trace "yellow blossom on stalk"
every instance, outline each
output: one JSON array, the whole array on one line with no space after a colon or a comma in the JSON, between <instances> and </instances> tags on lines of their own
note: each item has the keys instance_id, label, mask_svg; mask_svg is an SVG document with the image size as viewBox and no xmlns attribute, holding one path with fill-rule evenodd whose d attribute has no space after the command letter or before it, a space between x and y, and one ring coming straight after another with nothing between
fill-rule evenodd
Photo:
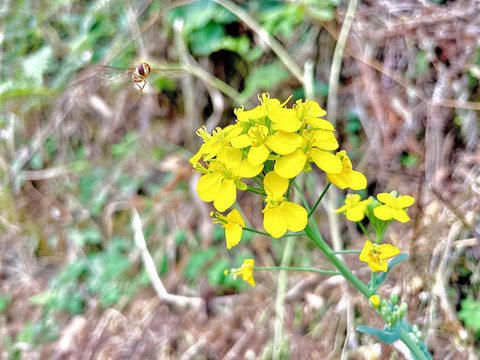
<instances>
[{"instance_id":1,"label":"yellow blossom on stalk","mask_svg":"<svg viewBox=\"0 0 480 360\"><path fill-rule=\"evenodd\" d=\"M258 98L261 104L253 109L245 111L243 107L235 109L234 112L240 122L250 122L251 120L255 120L263 118L267 116L270 118L272 114L272 110L274 112L284 107L289 99L282 104L278 99L273 98L272 100L267 92L263 94L258 96Z\"/></svg>"},{"instance_id":2,"label":"yellow blossom on stalk","mask_svg":"<svg viewBox=\"0 0 480 360\"><path fill-rule=\"evenodd\" d=\"M265 210L263 210L264 216L263 224L266 231L273 237L278 238L284 235L287 230L295 232L301 231L306 227L308 219L307 211L301 206L295 203L290 202L282 195L287 191L289 184L289 180L278 176L273 170L264 177L264 187L267 194Z\"/></svg>"},{"instance_id":3,"label":"yellow blossom on stalk","mask_svg":"<svg viewBox=\"0 0 480 360\"><path fill-rule=\"evenodd\" d=\"M394 219L399 221L403 223L410 221L410 219L406 212L406 208L414 204L415 200L414 198L408 195L402 196L401 195L397 196L393 194L383 193L377 194L377 199L384 204L377 207L373 209L374 214L378 219L383 220L389 220Z\"/></svg>"},{"instance_id":4,"label":"yellow blossom on stalk","mask_svg":"<svg viewBox=\"0 0 480 360\"><path fill-rule=\"evenodd\" d=\"M213 223L220 223L225 230L225 234L227 249L230 249L235 246L240 242L244 226L245 228L245 223L243 218L236 208L229 213L225 216L218 213L211 212L212 220Z\"/></svg>"},{"instance_id":5,"label":"yellow blossom on stalk","mask_svg":"<svg viewBox=\"0 0 480 360\"><path fill-rule=\"evenodd\" d=\"M327 172L327 179L332 183L341 189L350 188L354 190L358 190L365 189L367 185L367 180L365 176L360 172L353 170L351 161L348 156L344 150L336 153L337 158L339 158L342 162L342 170L340 173L332 174Z\"/></svg>"},{"instance_id":6,"label":"yellow blossom on stalk","mask_svg":"<svg viewBox=\"0 0 480 360\"><path fill-rule=\"evenodd\" d=\"M374 272L382 271L386 272L389 264L384 260L393 257L399 254L401 251L397 248L389 244L384 244L380 245L374 244L367 240L363 248L359 257L359 260L368 263L373 273Z\"/></svg>"},{"instance_id":7,"label":"yellow blossom on stalk","mask_svg":"<svg viewBox=\"0 0 480 360\"><path fill-rule=\"evenodd\" d=\"M250 146L247 158L251 165L255 166L264 163L267 159L271 151L265 144L268 138L269 131L267 127L263 125L256 124L249 129L247 134L242 134L231 139L231 145L235 148L241 149Z\"/></svg>"},{"instance_id":8,"label":"yellow blossom on stalk","mask_svg":"<svg viewBox=\"0 0 480 360\"><path fill-rule=\"evenodd\" d=\"M233 276L234 279L236 279L238 275L241 275L243 280L248 283L252 286L254 287L255 285L255 281L253 276L253 272L255 261L252 259L245 259L242 265L239 269L231 269L230 272ZM228 274L228 270L225 270L225 275Z\"/></svg>"},{"instance_id":9,"label":"yellow blossom on stalk","mask_svg":"<svg viewBox=\"0 0 480 360\"><path fill-rule=\"evenodd\" d=\"M328 113L323 109L321 108L319 104L314 101L306 100L303 103L302 100L298 100L295 105L294 108L300 121L304 122L314 128L333 131L335 130L332 124L328 121L323 119L318 118L324 116Z\"/></svg>"},{"instance_id":10,"label":"yellow blossom on stalk","mask_svg":"<svg viewBox=\"0 0 480 360\"><path fill-rule=\"evenodd\" d=\"M333 211L336 213L340 213L345 212L345 216L346 216L348 220L356 222L363 220L365 213L367 205L372 202L372 199L369 199L361 201L361 196L357 194L347 194L345 201L345 205L338 209Z\"/></svg>"},{"instance_id":11,"label":"yellow blossom on stalk","mask_svg":"<svg viewBox=\"0 0 480 360\"><path fill-rule=\"evenodd\" d=\"M196 164L200 159L203 155L204 160L209 160L216 156L222 147L223 146L229 146L229 140L234 137L238 136L243 130L239 123L234 125L229 125L223 129L218 127L212 133L212 135L208 134L206 127L204 126L197 130L196 134L204 140L204 144L200 147L199 151L188 161L192 164Z\"/></svg>"},{"instance_id":12,"label":"yellow blossom on stalk","mask_svg":"<svg viewBox=\"0 0 480 360\"><path fill-rule=\"evenodd\" d=\"M201 167L197 167L197 171L205 173L199 180L197 186L197 192L202 200L206 202L212 202L218 211L224 211L228 208L233 205L236 200L236 189L246 190L247 185L239 180L242 178L250 178L259 174L263 168L263 164L253 166L246 160L242 160L242 155L240 150L229 147L222 147L217 156L216 160L213 160L208 163L208 169Z\"/></svg>"},{"instance_id":13,"label":"yellow blossom on stalk","mask_svg":"<svg viewBox=\"0 0 480 360\"><path fill-rule=\"evenodd\" d=\"M338 143L332 131L317 129L311 129L302 131L302 135L291 133L285 133L282 137L290 139L290 144L295 144L299 142L299 136L302 142L293 152L286 154L282 154L285 149L285 141L279 142L274 136L268 143L270 148L283 156L276 160L274 168L275 172L282 177L290 179L298 175L304 168L307 163L313 161L319 168L328 173L340 173L342 170L342 163L340 159L325 150L334 150L338 148Z\"/></svg>"}]
</instances>

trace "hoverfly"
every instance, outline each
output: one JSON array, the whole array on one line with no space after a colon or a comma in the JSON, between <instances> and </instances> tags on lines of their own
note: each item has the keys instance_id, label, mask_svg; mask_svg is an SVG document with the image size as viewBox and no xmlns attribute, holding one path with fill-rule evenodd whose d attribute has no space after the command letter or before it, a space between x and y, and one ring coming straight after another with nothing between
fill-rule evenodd
<instances>
[{"instance_id":1,"label":"hoverfly","mask_svg":"<svg viewBox=\"0 0 480 360\"><path fill-rule=\"evenodd\" d=\"M149 64L145 63L141 63L134 68L120 68L108 66L98 66L93 68L93 73L97 76L109 80L113 80L119 76L129 76L132 82L138 87L139 91L139 98L147 82L147 77L152 73L165 77L170 77L181 76L187 73L186 70L180 69L173 69L161 68L152 70Z\"/></svg>"}]
</instances>

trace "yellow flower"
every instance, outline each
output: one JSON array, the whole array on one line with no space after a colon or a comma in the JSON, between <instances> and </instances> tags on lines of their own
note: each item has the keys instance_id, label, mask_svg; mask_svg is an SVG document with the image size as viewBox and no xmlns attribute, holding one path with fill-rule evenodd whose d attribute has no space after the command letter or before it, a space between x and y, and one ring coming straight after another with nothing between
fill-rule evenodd
<instances>
[{"instance_id":1,"label":"yellow flower","mask_svg":"<svg viewBox=\"0 0 480 360\"><path fill-rule=\"evenodd\" d=\"M229 146L229 140L234 137L238 136L243 130L239 123L234 125L229 125L223 129L218 127L212 133L212 135L208 134L206 127L204 126L197 130L196 135L204 139L204 143L199 150L189 161L192 164L196 164L200 159L203 155L204 160L209 160L216 156L222 147L223 146Z\"/></svg>"},{"instance_id":2,"label":"yellow flower","mask_svg":"<svg viewBox=\"0 0 480 360\"><path fill-rule=\"evenodd\" d=\"M245 224L244 220L238 210L234 209L229 213L225 216L218 213L211 212L212 220L213 223L220 223L225 230L225 235L226 239L227 249L230 249L235 246L240 242L243 231Z\"/></svg>"},{"instance_id":3,"label":"yellow flower","mask_svg":"<svg viewBox=\"0 0 480 360\"><path fill-rule=\"evenodd\" d=\"M334 155L324 150L334 150L338 148L338 143L332 131L317 129L310 129L302 131L302 135L294 134L285 135L285 138L291 138L290 144L294 144L298 143L297 137L301 136L302 143L298 145L294 151L283 156L276 160L274 170L280 176L288 179L296 177L304 168L307 163L313 161L319 168L328 173L338 173L342 171L342 161ZM277 144L273 143L269 142L269 147L281 155L280 149L285 146L285 141Z\"/></svg>"},{"instance_id":4,"label":"yellow flower","mask_svg":"<svg viewBox=\"0 0 480 360\"><path fill-rule=\"evenodd\" d=\"M374 244L367 240L363 248L359 257L359 260L368 263L368 264L373 272L383 271L387 272L388 263L384 260L398 255L401 251L397 248L389 244L384 244L380 245Z\"/></svg>"},{"instance_id":5,"label":"yellow flower","mask_svg":"<svg viewBox=\"0 0 480 360\"><path fill-rule=\"evenodd\" d=\"M306 100L303 103L302 100L298 100L294 106L294 107L300 120L305 122L313 128L333 131L335 130L332 124L328 121L323 119L319 119L319 117L325 116L327 112L320 107L319 104L313 101Z\"/></svg>"},{"instance_id":6,"label":"yellow flower","mask_svg":"<svg viewBox=\"0 0 480 360\"><path fill-rule=\"evenodd\" d=\"M271 151L265 144L268 138L268 128L263 125L256 124L249 129L247 134L243 134L231 139L231 145L235 148L241 149L250 146L247 158L251 165L255 166L264 163L267 159Z\"/></svg>"},{"instance_id":7,"label":"yellow flower","mask_svg":"<svg viewBox=\"0 0 480 360\"><path fill-rule=\"evenodd\" d=\"M197 168L205 174L199 179L197 186L197 192L202 200L206 202L212 202L218 211L224 211L228 208L233 205L236 200L236 188L243 190L247 188L246 184L239 180L242 178L250 178L259 174L263 168L263 164L253 166L246 160L242 160L242 155L240 150L224 146L219 152L215 161L209 162L208 169Z\"/></svg>"},{"instance_id":8,"label":"yellow flower","mask_svg":"<svg viewBox=\"0 0 480 360\"><path fill-rule=\"evenodd\" d=\"M336 213L340 213L344 212L348 220L356 222L363 220L365 213L366 208L368 204L372 202L372 199L369 199L361 201L361 196L357 194L348 194L345 200L345 205L338 209L333 211Z\"/></svg>"},{"instance_id":9,"label":"yellow flower","mask_svg":"<svg viewBox=\"0 0 480 360\"><path fill-rule=\"evenodd\" d=\"M298 232L302 230L306 227L308 219L307 211L300 205L290 202L282 195L288 190L289 183L288 179L282 178L273 171L271 171L264 177L264 187L267 194L265 210L263 210L264 216L263 224L266 231L273 237L278 238L284 235L287 230Z\"/></svg>"},{"instance_id":10,"label":"yellow flower","mask_svg":"<svg viewBox=\"0 0 480 360\"><path fill-rule=\"evenodd\" d=\"M394 219L399 221L403 223L410 221L405 208L410 206L414 204L415 200L414 198L408 195L402 196L401 195L397 196L393 194L383 193L377 194L377 199L385 205L381 205L373 209L374 214L378 219L383 220L389 220Z\"/></svg>"},{"instance_id":11,"label":"yellow flower","mask_svg":"<svg viewBox=\"0 0 480 360\"><path fill-rule=\"evenodd\" d=\"M337 158L339 158L342 162L342 171L336 174L332 174L327 172L327 179L341 189L350 188L354 190L358 190L365 189L367 185L367 178L360 172L352 170L352 164L349 158L344 150L336 153Z\"/></svg>"},{"instance_id":12,"label":"yellow flower","mask_svg":"<svg viewBox=\"0 0 480 360\"><path fill-rule=\"evenodd\" d=\"M236 279L238 275L241 275L243 280L248 283L252 286L255 286L255 281L253 276L253 272L255 261L252 259L245 259L242 265L239 269L231 269L230 272L233 276L234 279ZM225 274L228 274L228 270L225 270Z\"/></svg>"},{"instance_id":13,"label":"yellow flower","mask_svg":"<svg viewBox=\"0 0 480 360\"><path fill-rule=\"evenodd\" d=\"M380 297L377 295L373 295L370 297L370 301L373 307L378 308L379 308L380 304Z\"/></svg>"}]
</instances>

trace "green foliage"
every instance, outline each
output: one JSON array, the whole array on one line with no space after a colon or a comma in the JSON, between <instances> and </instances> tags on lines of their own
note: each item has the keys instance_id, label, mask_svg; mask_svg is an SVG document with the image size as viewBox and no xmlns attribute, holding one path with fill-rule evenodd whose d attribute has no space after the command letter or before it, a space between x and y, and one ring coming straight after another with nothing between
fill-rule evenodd
<instances>
[{"instance_id":1,"label":"green foliage","mask_svg":"<svg viewBox=\"0 0 480 360\"><path fill-rule=\"evenodd\" d=\"M66 312L72 314L79 314L83 313L85 305L91 295L98 296L100 305L104 307L110 306L118 302L122 296L131 295L138 289L138 283L132 279L130 273L131 263L127 252L129 248L127 244L132 240L126 238L114 237L108 247L101 252L92 253L88 256L77 259L59 273L52 279L49 289L30 298L30 302L35 305L43 306L46 312Z\"/></svg>"},{"instance_id":2,"label":"green foliage","mask_svg":"<svg viewBox=\"0 0 480 360\"><path fill-rule=\"evenodd\" d=\"M212 247L211 248L204 250L199 251L193 254L190 258L188 264L185 268L184 273L185 276L188 280L193 281L197 278L198 274L205 270L207 266L208 261L214 258L218 251L216 248Z\"/></svg>"},{"instance_id":3,"label":"green foliage","mask_svg":"<svg viewBox=\"0 0 480 360\"><path fill-rule=\"evenodd\" d=\"M0 312L2 312L5 310L12 300L12 296L10 295L2 295L4 296L0 296Z\"/></svg>"},{"instance_id":4,"label":"green foliage","mask_svg":"<svg viewBox=\"0 0 480 360\"><path fill-rule=\"evenodd\" d=\"M480 337L480 301L470 298L460 301L461 309L458 313L459 318L465 323L465 326L473 330L476 334L477 338Z\"/></svg>"}]
</instances>

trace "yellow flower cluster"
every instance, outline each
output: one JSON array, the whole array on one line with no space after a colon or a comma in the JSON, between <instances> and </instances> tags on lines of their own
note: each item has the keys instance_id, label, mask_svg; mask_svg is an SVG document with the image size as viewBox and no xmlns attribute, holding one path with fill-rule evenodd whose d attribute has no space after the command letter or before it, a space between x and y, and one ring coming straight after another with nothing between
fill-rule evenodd
<instances>
[{"instance_id":1,"label":"yellow flower cluster","mask_svg":"<svg viewBox=\"0 0 480 360\"><path fill-rule=\"evenodd\" d=\"M342 189L349 188L360 190L368 185L364 175L352 169L352 165L344 150L335 155L329 152L338 149L338 143L334 135L334 128L331 123L320 118L327 113L314 101L297 101L291 109L286 106L288 100L283 103L263 93L259 98L261 104L250 111L242 107L235 110L237 120L234 125L215 129L210 135L204 127L196 132L205 142L196 154L190 159L195 171L203 174L197 185L197 191L201 199L206 202L213 202L214 207L222 213L236 202L237 190L247 190L247 184L242 180L256 177L262 179L263 187L256 190L264 195L266 205L263 211L264 219L263 224L266 231L272 236L278 238L284 235L287 230L297 232L303 230L307 224L307 211L301 206L291 202L285 196L290 184L290 179L294 178L302 171L310 171L312 162L327 173L328 180ZM235 214L234 218L228 215L220 220L224 225L227 233L227 244L229 248L237 244L244 226L240 214ZM222 217L218 213L215 222Z\"/></svg>"}]
</instances>

